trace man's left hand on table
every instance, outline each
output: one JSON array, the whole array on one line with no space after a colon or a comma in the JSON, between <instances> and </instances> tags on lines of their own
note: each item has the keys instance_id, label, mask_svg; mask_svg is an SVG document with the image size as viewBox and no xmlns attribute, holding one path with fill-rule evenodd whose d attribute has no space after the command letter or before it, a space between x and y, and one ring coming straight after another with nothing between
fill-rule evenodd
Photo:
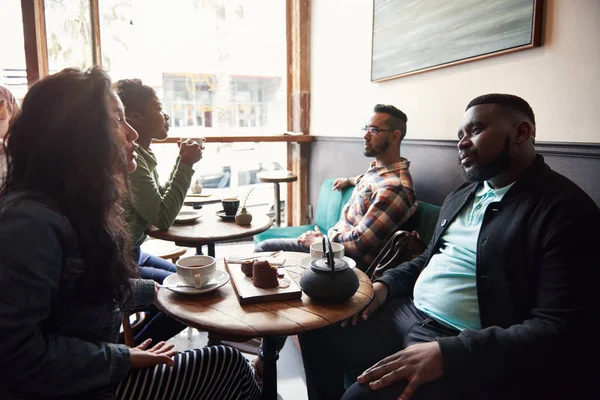
<instances>
[{"instance_id":1,"label":"man's left hand on table","mask_svg":"<svg viewBox=\"0 0 600 400\"><path fill-rule=\"evenodd\" d=\"M398 398L398 400L408 400L419 386L424 383L438 379L443 376L443 367L441 351L437 342L432 342L413 345L390 356L380 361L370 368L363 372L357 379L360 384L369 383L369 386L373 391L393 384L401 380L407 380L408 383L402 394Z\"/></svg>"},{"instance_id":2,"label":"man's left hand on table","mask_svg":"<svg viewBox=\"0 0 600 400\"><path fill-rule=\"evenodd\" d=\"M323 236L323 235L318 226L315 225L315 230L310 230L302 234L298 237L298 243L302 244L304 247L309 248L315 241L320 240Z\"/></svg>"}]
</instances>

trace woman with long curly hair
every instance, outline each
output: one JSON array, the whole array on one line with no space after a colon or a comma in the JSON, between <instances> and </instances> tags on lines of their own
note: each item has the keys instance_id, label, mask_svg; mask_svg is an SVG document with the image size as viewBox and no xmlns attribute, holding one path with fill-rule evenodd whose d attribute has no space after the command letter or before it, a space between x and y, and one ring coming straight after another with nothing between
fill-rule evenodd
<instances>
[{"instance_id":1,"label":"woman with long curly hair","mask_svg":"<svg viewBox=\"0 0 600 400\"><path fill-rule=\"evenodd\" d=\"M131 245L123 217L122 201L126 196L126 173L136 168L137 133L125 120L123 105L110 87L110 78L100 69L96 68L86 72L68 69L46 78L31 87L22 104L22 110L10 127L7 141L8 169L0 200L0 353L0 398L98 398L143 399L165 394L177 399L254 399L261 396L247 361L236 349L218 346L177 353L173 346L160 342L150 348L150 339L133 349L116 343L122 312L152 305L157 291L154 281L138 279L137 267L131 256Z\"/></svg>"}]
</instances>

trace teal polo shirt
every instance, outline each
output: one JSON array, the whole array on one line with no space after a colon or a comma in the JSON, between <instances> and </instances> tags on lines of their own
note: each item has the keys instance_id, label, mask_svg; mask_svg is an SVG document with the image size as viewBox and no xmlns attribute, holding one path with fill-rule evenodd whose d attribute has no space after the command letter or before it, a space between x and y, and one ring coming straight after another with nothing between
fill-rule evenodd
<instances>
[{"instance_id":1,"label":"teal polo shirt","mask_svg":"<svg viewBox=\"0 0 600 400\"><path fill-rule=\"evenodd\" d=\"M472 201L460 212L441 237L441 242L439 250L431 259L429 263L419 276L415 284L413 294L416 308L440 323L453 327L459 330L470 329L481 329L476 284L476 263L477 241L486 208L490 203L500 201L514 183L499 189L493 189L486 180L477 191Z\"/></svg>"}]
</instances>

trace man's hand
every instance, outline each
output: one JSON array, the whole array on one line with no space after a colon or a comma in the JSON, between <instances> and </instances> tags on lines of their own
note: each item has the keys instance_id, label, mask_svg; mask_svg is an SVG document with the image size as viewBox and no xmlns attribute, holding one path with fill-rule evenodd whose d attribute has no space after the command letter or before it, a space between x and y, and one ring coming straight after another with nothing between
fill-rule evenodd
<instances>
[{"instance_id":1,"label":"man's hand","mask_svg":"<svg viewBox=\"0 0 600 400\"><path fill-rule=\"evenodd\" d=\"M315 225L315 230L310 230L302 234L298 237L297 241L305 247L308 248L316 241L322 239L323 235L318 226Z\"/></svg>"},{"instance_id":2,"label":"man's hand","mask_svg":"<svg viewBox=\"0 0 600 400\"><path fill-rule=\"evenodd\" d=\"M408 380L408 384L397 400L408 400L419 386L424 383L438 379L443 376L443 364L441 351L437 342L432 342L413 345L382 360L362 373L357 379L360 384L369 383L370 389L375 390L388 386L402 380Z\"/></svg>"},{"instance_id":3,"label":"man's hand","mask_svg":"<svg viewBox=\"0 0 600 400\"><path fill-rule=\"evenodd\" d=\"M351 320L353 326L357 324L359 314L361 315L362 319L366 321L380 306L384 304L388 294L388 286L380 282L373 283L373 290L374 292L373 297L364 310L360 313L355 314L353 317L349 318L342 322L341 327L346 327Z\"/></svg>"},{"instance_id":4,"label":"man's hand","mask_svg":"<svg viewBox=\"0 0 600 400\"><path fill-rule=\"evenodd\" d=\"M177 352L172 344L167 344L161 341L151 348L146 350L147 346L151 343L151 339L147 339L143 343L136 347L129 349L130 353L130 361L132 369L148 368L160 364L166 364L170 366L174 366L174 362L172 358Z\"/></svg>"},{"instance_id":5,"label":"man's hand","mask_svg":"<svg viewBox=\"0 0 600 400\"><path fill-rule=\"evenodd\" d=\"M197 142L192 140L187 139L182 142L178 142L180 149L180 162L191 167L202 158L202 148Z\"/></svg>"},{"instance_id":6,"label":"man's hand","mask_svg":"<svg viewBox=\"0 0 600 400\"><path fill-rule=\"evenodd\" d=\"M343 189L351 185L349 178L338 178L334 181L333 186L333 190L341 191Z\"/></svg>"}]
</instances>

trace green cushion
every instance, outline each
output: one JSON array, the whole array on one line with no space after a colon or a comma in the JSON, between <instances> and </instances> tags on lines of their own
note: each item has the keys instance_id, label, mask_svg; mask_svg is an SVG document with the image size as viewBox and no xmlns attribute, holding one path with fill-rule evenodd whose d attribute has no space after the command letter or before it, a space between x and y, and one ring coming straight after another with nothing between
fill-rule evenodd
<instances>
[{"instance_id":1,"label":"green cushion","mask_svg":"<svg viewBox=\"0 0 600 400\"><path fill-rule=\"evenodd\" d=\"M303 233L309 230L314 229L314 225L301 225L303 226L283 227L273 227L264 232L254 236L254 242L257 243L261 242L265 240L277 238L297 238Z\"/></svg>"},{"instance_id":2,"label":"green cushion","mask_svg":"<svg viewBox=\"0 0 600 400\"><path fill-rule=\"evenodd\" d=\"M415 213L404 225L401 229L409 231L416 230L419 234L425 245L427 246L432 238L437 222L441 207L420 201L419 200L419 205Z\"/></svg>"},{"instance_id":3,"label":"green cushion","mask_svg":"<svg viewBox=\"0 0 600 400\"><path fill-rule=\"evenodd\" d=\"M331 228L339 221L344 207L351 197L355 186L350 186L340 191L333 191L333 184L336 179L328 179L323 182L320 190L315 219L315 223L323 232L327 232Z\"/></svg>"},{"instance_id":4,"label":"green cushion","mask_svg":"<svg viewBox=\"0 0 600 400\"><path fill-rule=\"evenodd\" d=\"M342 213L344 205L348 202L353 192L354 186L348 187L341 191L333 191L333 183L336 179L328 179L323 182L320 189L315 218L315 225L319 226L320 230L325 233L338 222ZM262 233L254 236L254 242L258 243L268 239L279 238L296 238L301 234L309 230L314 229L314 225L302 225L304 226L282 227L273 227Z\"/></svg>"}]
</instances>

